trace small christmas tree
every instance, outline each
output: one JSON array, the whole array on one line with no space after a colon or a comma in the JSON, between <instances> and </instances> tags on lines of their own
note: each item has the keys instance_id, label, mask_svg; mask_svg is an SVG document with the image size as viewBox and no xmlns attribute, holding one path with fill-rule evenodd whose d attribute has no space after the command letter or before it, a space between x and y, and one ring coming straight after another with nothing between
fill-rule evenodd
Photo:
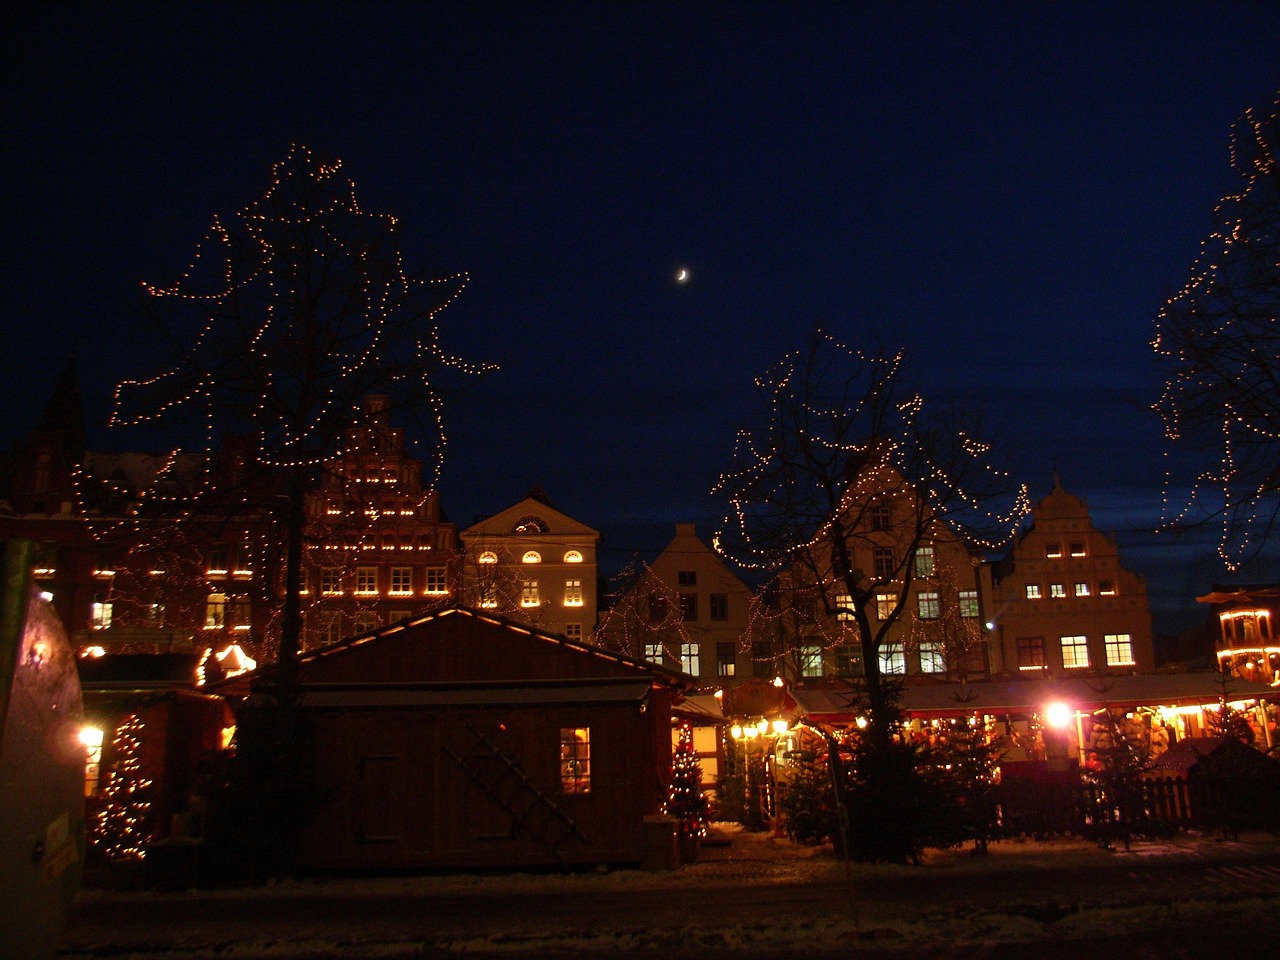
<instances>
[{"instance_id":1,"label":"small christmas tree","mask_svg":"<svg viewBox=\"0 0 1280 960\"><path fill-rule=\"evenodd\" d=\"M693 743L693 733L691 725L686 722L680 725L680 736L673 758L672 778L663 812L677 820L680 835L688 837L703 837L706 832L708 804L701 787L702 771Z\"/></svg>"},{"instance_id":2,"label":"small christmas tree","mask_svg":"<svg viewBox=\"0 0 1280 960\"><path fill-rule=\"evenodd\" d=\"M142 775L139 751L144 723L136 714L130 714L121 721L113 740L115 759L103 795L104 804L94 817L93 845L107 861L140 860L144 858L152 781Z\"/></svg>"}]
</instances>

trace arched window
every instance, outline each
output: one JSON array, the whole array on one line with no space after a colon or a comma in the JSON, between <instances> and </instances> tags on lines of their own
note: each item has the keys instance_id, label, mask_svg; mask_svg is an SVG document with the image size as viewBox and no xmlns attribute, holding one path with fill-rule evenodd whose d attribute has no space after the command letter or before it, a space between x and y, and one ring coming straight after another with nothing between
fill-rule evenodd
<instances>
[{"instance_id":1,"label":"arched window","mask_svg":"<svg viewBox=\"0 0 1280 960\"><path fill-rule=\"evenodd\" d=\"M527 534L531 533L544 534L549 532L549 528L543 519L534 515L528 515L520 519L513 527L513 532L519 534Z\"/></svg>"},{"instance_id":2,"label":"arched window","mask_svg":"<svg viewBox=\"0 0 1280 960\"><path fill-rule=\"evenodd\" d=\"M568 563L579 563L583 562L583 556L578 550L569 550L564 555L563 562Z\"/></svg>"},{"instance_id":3,"label":"arched window","mask_svg":"<svg viewBox=\"0 0 1280 960\"><path fill-rule=\"evenodd\" d=\"M477 562L481 564L496 564L498 560L497 554L492 551L484 551L477 557Z\"/></svg>"},{"instance_id":4,"label":"arched window","mask_svg":"<svg viewBox=\"0 0 1280 960\"><path fill-rule=\"evenodd\" d=\"M531 549L525 553L522 558L522 562L526 564L533 564L540 563L542 560L540 553Z\"/></svg>"}]
</instances>

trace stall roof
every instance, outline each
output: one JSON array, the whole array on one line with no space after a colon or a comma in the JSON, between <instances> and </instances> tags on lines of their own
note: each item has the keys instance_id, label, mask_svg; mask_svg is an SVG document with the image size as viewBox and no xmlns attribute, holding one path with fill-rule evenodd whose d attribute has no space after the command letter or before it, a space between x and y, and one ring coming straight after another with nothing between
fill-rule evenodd
<instances>
[{"instance_id":1,"label":"stall roof","mask_svg":"<svg viewBox=\"0 0 1280 960\"><path fill-rule=\"evenodd\" d=\"M1185 674L1149 674L1049 680L982 681L959 684L907 685L899 705L908 716L924 718L955 716L979 712L991 714L1028 713L1042 709L1049 702L1063 702L1076 709L1094 710L1106 707L1171 706L1218 702L1224 691L1221 677L1216 673L1189 673ZM848 686L792 689L798 714L831 723L852 722L858 714L855 688ZM1230 699L1280 699L1280 690L1261 683L1231 679L1224 690Z\"/></svg>"}]
</instances>

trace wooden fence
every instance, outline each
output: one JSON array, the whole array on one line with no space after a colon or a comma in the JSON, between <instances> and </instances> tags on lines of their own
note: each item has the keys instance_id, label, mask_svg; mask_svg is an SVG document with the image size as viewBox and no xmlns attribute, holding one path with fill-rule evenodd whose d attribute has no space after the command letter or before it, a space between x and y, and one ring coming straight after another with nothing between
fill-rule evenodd
<instances>
[{"instance_id":1,"label":"wooden fence","mask_svg":"<svg viewBox=\"0 0 1280 960\"><path fill-rule=\"evenodd\" d=\"M1045 836L1073 834L1107 843L1120 842L1127 846L1131 838L1171 836L1180 829L1219 831L1230 837L1247 828L1280 831L1280 788L1275 781L1243 777L1199 777L1194 779L1145 777L1137 781L1105 785L1073 779L1036 780L1007 779L992 790L996 836Z\"/></svg>"}]
</instances>

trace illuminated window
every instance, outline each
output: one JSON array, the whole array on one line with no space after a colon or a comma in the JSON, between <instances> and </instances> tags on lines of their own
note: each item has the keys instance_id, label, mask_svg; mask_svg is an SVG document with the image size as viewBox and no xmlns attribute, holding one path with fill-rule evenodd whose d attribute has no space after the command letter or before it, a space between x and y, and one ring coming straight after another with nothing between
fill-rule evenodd
<instances>
[{"instance_id":1,"label":"illuminated window","mask_svg":"<svg viewBox=\"0 0 1280 960\"><path fill-rule=\"evenodd\" d=\"M496 564L498 560L496 553L489 551L485 551L480 554L478 558L478 563L483 564Z\"/></svg>"},{"instance_id":2,"label":"illuminated window","mask_svg":"<svg viewBox=\"0 0 1280 960\"><path fill-rule=\"evenodd\" d=\"M536 607L540 605L538 582L535 578L522 581L521 605L524 607Z\"/></svg>"},{"instance_id":3,"label":"illuminated window","mask_svg":"<svg viewBox=\"0 0 1280 960\"><path fill-rule=\"evenodd\" d=\"M904 675L906 671L906 665L905 654L901 643L886 643L880 648L879 655L880 670L883 675Z\"/></svg>"},{"instance_id":4,"label":"illuminated window","mask_svg":"<svg viewBox=\"0 0 1280 960\"><path fill-rule=\"evenodd\" d=\"M540 563L542 559L540 553L531 549L525 553L522 558L522 562L526 564L535 564Z\"/></svg>"},{"instance_id":5,"label":"illuminated window","mask_svg":"<svg viewBox=\"0 0 1280 960\"><path fill-rule=\"evenodd\" d=\"M1042 596L1041 586L1037 584L1027 584L1025 590L1027 599L1040 599Z\"/></svg>"},{"instance_id":6,"label":"illuminated window","mask_svg":"<svg viewBox=\"0 0 1280 960\"><path fill-rule=\"evenodd\" d=\"M878 580L892 580L895 572L895 564L892 548L876 546L873 551L873 556L875 576Z\"/></svg>"},{"instance_id":7,"label":"illuminated window","mask_svg":"<svg viewBox=\"0 0 1280 960\"><path fill-rule=\"evenodd\" d=\"M226 596L221 593L212 593L207 596L204 630L220 629L225 626L226 610Z\"/></svg>"},{"instance_id":8,"label":"illuminated window","mask_svg":"<svg viewBox=\"0 0 1280 960\"><path fill-rule=\"evenodd\" d=\"M1100 596L1112 596L1116 595L1116 590L1114 581L1110 580L1100 580L1098 586L1098 591Z\"/></svg>"},{"instance_id":9,"label":"illuminated window","mask_svg":"<svg viewBox=\"0 0 1280 960\"><path fill-rule=\"evenodd\" d=\"M583 555L577 550L569 550L564 554L563 561L565 563L583 563Z\"/></svg>"},{"instance_id":10,"label":"illuminated window","mask_svg":"<svg viewBox=\"0 0 1280 960\"><path fill-rule=\"evenodd\" d=\"M1086 556L1085 544L1082 542L1072 542L1070 545L1070 555L1073 557L1082 557Z\"/></svg>"},{"instance_id":11,"label":"illuminated window","mask_svg":"<svg viewBox=\"0 0 1280 960\"><path fill-rule=\"evenodd\" d=\"M371 566L358 566L356 572L356 596L373 596L377 594L377 567Z\"/></svg>"},{"instance_id":12,"label":"illuminated window","mask_svg":"<svg viewBox=\"0 0 1280 960\"><path fill-rule=\"evenodd\" d=\"M835 599L836 613L837 620L847 621L851 621L855 618L852 609L852 598L847 594L837 594Z\"/></svg>"},{"instance_id":13,"label":"illuminated window","mask_svg":"<svg viewBox=\"0 0 1280 960\"><path fill-rule=\"evenodd\" d=\"M891 521L891 512L889 504L885 503L877 503L870 506L868 512L869 523L872 531L886 531L890 529Z\"/></svg>"},{"instance_id":14,"label":"illuminated window","mask_svg":"<svg viewBox=\"0 0 1280 960\"><path fill-rule=\"evenodd\" d=\"M958 604L961 617L966 618L977 618L979 615L979 610L978 595L976 590L962 590L958 592Z\"/></svg>"},{"instance_id":15,"label":"illuminated window","mask_svg":"<svg viewBox=\"0 0 1280 960\"><path fill-rule=\"evenodd\" d=\"M448 593L447 570L445 566L428 566L425 571L425 594L430 595L443 595Z\"/></svg>"},{"instance_id":16,"label":"illuminated window","mask_svg":"<svg viewBox=\"0 0 1280 960\"><path fill-rule=\"evenodd\" d=\"M104 630L109 628L112 622L113 604L107 599L105 593L96 593L92 606L92 618L91 625L93 630Z\"/></svg>"},{"instance_id":17,"label":"illuminated window","mask_svg":"<svg viewBox=\"0 0 1280 960\"><path fill-rule=\"evenodd\" d=\"M1086 639L1084 636L1061 636L1063 667L1069 669L1089 667L1089 657Z\"/></svg>"},{"instance_id":18,"label":"illuminated window","mask_svg":"<svg viewBox=\"0 0 1280 960\"><path fill-rule=\"evenodd\" d=\"M678 571L677 580L679 586L697 586L697 575L696 571Z\"/></svg>"},{"instance_id":19,"label":"illuminated window","mask_svg":"<svg viewBox=\"0 0 1280 960\"><path fill-rule=\"evenodd\" d=\"M342 595L341 582L341 569L334 567L326 567L321 569L320 577L322 594L331 596Z\"/></svg>"},{"instance_id":20,"label":"illuminated window","mask_svg":"<svg viewBox=\"0 0 1280 960\"><path fill-rule=\"evenodd\" d=\"M1059 583L1055 583L1050 585L1050 596L1053 598L1064 598L1066 595L1065 586Z\"/></svg>"},{"instance_id":21,"label":"illuminated window","mask_svg":"<svg viewBox=\"0 0 1280 960\"><path fill-rule=\"evenodd\" d=\"M1062 557L1062 552L1061 545L1055 542L1046 544L1046 557L1051 558L1058 558Z\"/></svg>"},{"instance_id":22,"label":"illuminated window","mask_svg":"<svg viewBox=\"0 0 1280 960\"><path fill-rule=\"evenodd\" d=\"M918 548L915 558L915 569L917 577L930 577L934 575L935 569L935 548L931 545L923 545Z\"/></svg>"},{"instance_id":23,"label":"illuminated window","mask_svg":"<svg viewBox=\"0 0 1280 960\"><path fill-rule=\"evenodd\" d=\"M895 595L891 593L876 593L876 602L877 618L882 621L888 620L892 614L897 599Z\"/></svg>"},{"instance_id":24,"label":"illuminated window","mask_svg":"<svg viewBox=\"0 0 1280 960\"><path fill-rule=\"evenodd\" d=\"M937 619L940 615L940 606L939 595L936 591L918 592L917 599L918 615L920 619Z\"/></svg>"},{"instance_id":25,"label":"illuminated window","mask_svg":"<svg viewBox=\"0 0 1280 960\"><path fill-rule=\"evenodd\" d=\"M1090 588L1088 583L1084 582L1076 582L1074 585L1074 595L1077 597L1086 597L1090 596Z\"/></svg>"},{"instance_id":26,"label":"illuminated window","mask_svg":"<svg viewBox=\"0 0 1280 960\"><path fill-rule=\"evenodd\" d=\"M736 645L732 642L717 642L716 647L717 675L723 677L734 677L736 672Z\"/></svg>"},{"instance_id":27,"label":"illuminated window","mask_svg":"<svg viewBox=\"0 0 1280 960\"><path fill-rule=\"evenodd\" d=\"M393 566L390 571L390 595L395 596L407 596L412 594L412 567L406 566Z\"/></svg>"},{"instance_id":28,"label":"illuminated window","mask_svg":"<svg viewBox=\"0 0 1280 960\"><path fill-rule=\"evenodd\" d=\"M545 521L536 516L531 515L521 518L513 527L512 532L518 534L528 534L532 533L543 534L548 533L549 529Z\"/></svg>"},{"instance_id":29,"label":"illuminated window","mask_svg":"<svg viewBox=\"0 0 1280 960\"><path fill-rule=\"evenodd\" d=\"M803 644L800 649L800 668L801 676L807 678L819 678L823 676L822 650L818 644Z\"/></svg>"},{"instance_id":30,"label":"illuminated window","mask_svg":"<svg viewBox=\"0 0 1280 960\"><path fill-rule=\"evenodd\" d=\"M1107 666L1131 666L1135 664L1130 633L1122 634L1108 634L1104 637Z\"/></svg>"},{"instance_id":31,"label":"illuminated window","mask_svg":"<svg viewBox=\"0 0 1280 960\"><path fill-rule=\"evenodd\" d=\"M681 619L686 622L698 621L698 598L696 594L680 594L680 603Z\"/></svg>"},{"instance_id":32,"label":"illuminated window","mask_svg":"<svg viewBox=\"0 0 1280 960\"><path fill-rule=\"evenodd\" d=\"M481 608L486 609L493 609L498 606L497 591L496 585L491 583L487 583L480 586L478 601Z\"/></svg>"},{"instance_id":33,"label":"illuminated window","mask_svg":"<svg viewBox=\"0 0 1280 960\"><path fill-rule=\"evenodd\" d=\"M644 646L644 659L650 662L661 663L664 661L664 649L662 643L646 643Z\"/></svg>"},{"instance_id":34,"label":"illuminated window","mask_svg":"<svg viewBox=\"0 0 1280 960\"><path fill-rule=\"evenodd\" d=\"M1046 667L1043 637L1018 637L1016 643L1018 669L1025 671L1033 671L1042 670Z\"/></svg>"},{"instance_id":35,"label":"illuminated window","mask_svg":"<svg viewBox=\"0 0 1280 960\"><path fill-rule=\"evenodd\" d=\"M578 622L570 622L565 624L564 634L567 639L578 641L583 640L583 633L582 624Z\"/></svg>"},{"instance_id":36,"label":"illuminated window","mask_svg":"<svg viewBox=\"0 0 1280 960\"><path fill-rule=\"evenodd\" d=\"M590 791L590 732L588 727L581 728L560 728L560 750L561 788L564 793L586 793Z\"/></svg>"},{"instance_id":37,"label":"illuminated window","mask_svg":"<svg viewBox=\"0 0 1280 960\"><path fill-rule=\"evenodd\" d=\"M946 668L941 643L937 641L922 641L919 646L921 672L933 674L944 673Z\"/></svg>"},{"instance_id":38,"label":"illuminated window","mask_svg":"<svg viewBox=\"0 0 1280 960\"><path fill-rule=\"evenodd\" d=\"M582 581L579 579L569 579L565 581L564 605L567 606L579 607L583 605L583 598Z\"/></svg>"},{"instance_id":39,"label":"illuminated window","mask_svg":"<svg viewBox=\"0 0 1280 960\"><path fill-rule=\"evenodd\" d=\"M728 598L727 594L711 594L709 598L709 615L711 620L716 621L725 621L729 619L728 604Z\"/></svg>"},{"instance_id":40,"label":"illuminated window","mask_svg":"<svg viewBox=\"0 0 1280 960\"><path fill-rule=\"evenodd\" d=\"M700 653L699 644L692 642L681 643L681 671L697 677L700 673Z\"/></svg>"}]
</instances>

